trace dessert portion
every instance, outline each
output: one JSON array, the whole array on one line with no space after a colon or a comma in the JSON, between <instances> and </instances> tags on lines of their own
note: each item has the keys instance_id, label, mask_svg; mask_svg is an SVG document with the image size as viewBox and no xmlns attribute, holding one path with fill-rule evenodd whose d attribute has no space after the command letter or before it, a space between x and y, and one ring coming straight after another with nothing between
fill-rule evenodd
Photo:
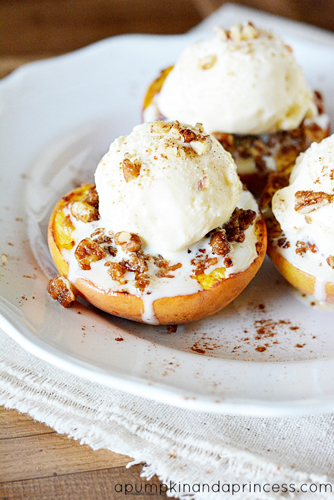
<instances>
[{"instance_id":1,"label":"dessert portion","mask_svg":"<svg viewBox=\"0 0 334 500\"><path fill-rule=\"evenodd\" d=\"M322 97L319 92L313 93L308 86L301 68L297 63L292 50L282 39L270 31L256 28L250 23L231 26L230 30L216 28L216 36L193 44L185 49L174 66L163 71L159 77L150 87L145 98L143 116L145 122L155 119L176 119L186 123L202 122L207 131L215 136L232 155L237 164L239 175L252 191L259 192L264 186L269 172L291 169L299 153L306 150L313 141L318 142L329 134L329 120L323 109Z\"/></svg>"},{"instance_id":2,"label":"dessert portion","mask_svg":"<svg viewBox=\"0 0 334 500\"><path fill-rule=\"evenodd\" d=\"M232 157L215 138L205 133L201 123L193 127L175 122L158 121L137 126L130 135L116 139L98 165L95 176L96 186L83 185L62 198L55 207L49 223L48 240L52 257L60 274L49 283L49 294L66 307L74 301L77 293L99 308L121 317L152 324L177 324L202 318L218 311L234 299L255 275L264 258L266 250L266 230L264 220L252 195L241 186Z\"/></svg>"},{"instance_id":3,"label":"dessert portion","mask_svg":"<svg viewBox=\"0 0 334 500\"><path fill-rule=\"evenodd\" d=\"M313 143L309 149L298 157L290 176L279 174L272 175L262 199L262 207L267 220L268 234L268 253L283 276L293 285L305 293L313 295L318 301L334 303L334 134L319 143Z\"/></svg>"}]
</instances>

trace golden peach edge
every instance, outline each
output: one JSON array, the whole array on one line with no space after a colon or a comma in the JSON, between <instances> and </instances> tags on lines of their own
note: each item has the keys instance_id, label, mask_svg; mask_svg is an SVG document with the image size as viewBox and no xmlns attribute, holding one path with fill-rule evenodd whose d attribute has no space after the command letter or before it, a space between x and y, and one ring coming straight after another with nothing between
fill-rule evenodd
<instances>
[{"instance_id":1,"label":"golden peach edge","mask_svg":"<svg viewBox=\"0 0 334 500\"><path fill-rule=\"evenodd\" d=\"M267 251L269 256L276 267L281 274L291 285L305 294L313 296L316 280L315 276L308 273L290 263L277 249L276 247L271 244L270 237L270 233L269 231L268 247ZM326 293L326 302L334 305L334 283L328 282L325 287Z\"/></svg>"},{"instance_id":2,"label":"golden peach edge","mask_svg":"<svg viewBox=\"0 0 334 500\"><path fill-rule=\"evenodd\" d=\"M267 241L265 220L261 217L259 240L261 245L256 258L246 270L238 273L214 285L209 290L202 290L192 294L161 298L154 301L153 306L154 313L159 324L180 324L201 319L216 313L225 307L237 297L255 276L261 266L266 254ZM96 307L110 314L139 322L144 322L142 318L144 311L144 302L140 297L124 292L112 292L102 289L92 282L83 278L79 278L72 284L78 294ZM48 243L51 255L58 271L64 277L68 276L69 267L57 245L54 234L55 217L60 201L56 206L50 218L48 229Z\"/></svg>"}]
</instances>

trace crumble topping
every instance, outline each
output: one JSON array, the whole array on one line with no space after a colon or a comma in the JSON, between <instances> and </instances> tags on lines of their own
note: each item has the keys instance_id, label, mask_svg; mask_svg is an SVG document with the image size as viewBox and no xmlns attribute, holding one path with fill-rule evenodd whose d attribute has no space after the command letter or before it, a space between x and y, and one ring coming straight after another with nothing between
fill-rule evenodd
<instances>
[{"instance_id":1,"label":"crumble topping","mask_svg":"<svg viewBox=\"0 0 334 500\"><path fill-rule=\"evenodd\" d=\"M258 29L250 22L240 24L236 24L231 27L230 30L226 30L219 26L214 27L214 30L222 41L232 40L234 42L249 41L258 38L259 34Z\"/></svg>"},{"instance_id":2,"label":"crumble topping","mask_svg":"<svg viewBox=\"0 0 334 500\"><path fill-rule=\"evenodd\" d=\"M161 134L166 133L170 136L170 139L166 141L167 145L167 151L168 153L178 157L184 157L191 155L192 152L199 156L207 153L211 150L212 142L210 135L206 135L204 132L203 125L198 123L191 129L183 127L177 120L172 123L163 121L157 121L151 124L151 133Z\"/></svg>"},{"instance_id":3,"label":"crumble topping","mask_svg":"<svg viewBox=\"0 0 334 500\"><path fill-rule=\"evenodd\" d=\"M334 201L334 196L324 192L306 191L297 191L295 194L295 198L296 202L294 208L297 211L302 214L308 214ZM309 223L311 222L309 219Z\"/></svg>"},{"instance_id":4,"label":"crumble topping","mask_svg":"<svg viewBox=\"0 0 334 500\"><path fill-rule=\"evenodd\" d=\"M104 250L98 243L94 241L90 238L82 239L76 248L75 252L75 256L82 270L91 270L91 263L101 260L107 256L106 252Z\"/></svg>"},{"instance_id":5,"label":"crumble topping","mask_svg":"<svg viewBox=\"0 0 334 500\"><path fill-rule=\"evenodd\" d=\"M226 232L228 242L243 242L245 239L245 232L254 222L256 216L256 212L252 210L246 210L236 207L229 221L225 223L223 227Z\"/></svg>"},{"instance_id":6,"label":"crumble topping","mask_svg":"<svg viewBox=\"0 0 334 500\"><path fill-rule=\"evenodd\" d=\"M274 133L256 136L231 134L216 132L212 134L222 144L225 149L231 153L237 164L244 160L248 160L253 163L257 172L261 174L265 174L274 170L283 171L290 173L296 159L300 153L306 151L313 142L320 142L329 135L329 126L324 127L317 123L316 119L304 119L298 128ZM315 91L314 98L320 116L325 116L322 96L320 92ZM275 162L270 161L271 157Z\"/></svg>"},{"instance_id":7,"label":"crumble topping","mask_svg":"<svg viewBox=\"0 0 334 500\"><path fill-rule=\"evenodd\" d=\"M123 231L116 233L114 237L114 241L116 245L120 245L122 247L123 251L130 252L137 252L141 249L142 245L140 237L138 235L124 231Z\"/></svg>"},{"instance_id":8,"label":"crumble topping","mask_svg":"<svg viewBox=\"0 0 334 500\"><path fill-rule=\"evenodd\" d=\"M198 276L204 274L207 269L212 266L217 265L218 261L217 257L210 257L206 254L206 250L202 249L199 249L199 250L195 257L191 261L191 263L194 269L192 275L194 276Z\"/></svg>"},{"instance_id":9,"label":"crumble topping","mask_svg":"<svg viewBox=\"0 0 334 500\"><path fill-rule=\"evenodd\" d=\"M277 245L280 247L285 249L290 247L291 246L289 241L288 240L285 236L281 237L277 240Z\"/></svg>"},{"instance_id":10,"label":"crumble topping","mask_svg":"<svg viewBox=\"0 0 334 500\"><path fill-rule=\"evenodd\" d=\"M220 255L225 256L229 253L230 249L230 246L227 239L226 231L227 230L223 229L221 231L217 231L211 236L210 243L213 253L216 254Z\"/></svg>"},{"instance_id":11,"label":"crumble topping","mask_svg":"<svg viewBox=\"0 0 334 500\"><path fill-rule=\"evenodd\" d=\"M80 220L85 223L94 221L100 218L98 210L99 201L97 192L95 186L91 186L88 190L84 199L79 201L74 201L71 206L71 213L76 220Z\"/></svg>"},{"instance_id":12,"label":"crumble topping","mask_svg":"<svg viewBox=\"0 0 334 500\"><path fill-rule=\"evenodd\" d=\"M58 301L62 306L66 308L71 306L76 299L76 297L73 291L72 286L69 280L62 276L59 275L53 279L49 281L47 289L48 292L53 299Z\"/></svg>"},{"instance_id":13,"label":"crumble topping","mask_svg":"<svg viewBox=\"0 0 334 500\"><path fill-rule=\"evenodd\" d=\"M296 254L302 256L304 256L306 252L310 250L313 253L319 252L315 244L307 241L307 242L301 240L297 240L296 245Z\"/></svg>"},{"instance_id":14,"label":"crumble topping","mask_svg":"<svg viewBox=\"0 0 334 500\"><path fill-rule=\"evenodd\" d=\"M327 264L333 269L334 269L334 256L330 255L326 260Z\"/></svg>"},{"instance_id":15,"label":"crumble topping","mask_svg":"<svg viewBox=\"0 0 334 500\"><path fill-rule=\"evenodd\" d=\"M124 178L127 183L137 178L140 174L141 169L141 165L139 161L131 161L127 155L123 160L122 165L122 169Z\"/></svg>"},{"instance_id":16,"label":"crumble topping","mask_svg":"<svg viewBox=\"0 0 334 500\"><path fill-rule=\"evenodd\" d=\"M163 296L193 293L202 289L207 289L230 276L247 268L257 256L261 247L257 230L259 219L255 220L257 213L247 207L255 208L255 202L248 191L243 190L240 195L241 205L247 208L236 208L227 223L211 231L197 244L178 252L164 256L160 254L152 254L138 235L125 231L121 231L115 234L102 227L102 220L87 222L74 217L71 210L73 203L82 201L75 191L62 210L64 221L68 217L73 227L71 234L74 243L73 247L66 249L60 246L64 258L69 264L69 278L74 284L78 277L86 278L106 289L153 297L158 289L164 290ZM253 225L251 232L244 234Z\"/></svg>"}]
</instances>

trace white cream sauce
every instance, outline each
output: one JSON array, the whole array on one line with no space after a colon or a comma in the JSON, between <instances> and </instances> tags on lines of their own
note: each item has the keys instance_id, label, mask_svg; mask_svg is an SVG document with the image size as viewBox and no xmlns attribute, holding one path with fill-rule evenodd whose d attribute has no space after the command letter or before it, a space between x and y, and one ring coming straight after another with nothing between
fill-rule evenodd
<instances>
[{"instance_id":1,"label":"white cream sauce","mask_svg":"<svg viewBox=\"0 0 334 500\"><path fill-rule=\"evenodd\" d=\"M225 268L224 257L212 253L212 249L209 243L211 238L204 238L188 249L177 252L163 252L163 258L170 261L170 265L181 263L182 267L170 273L174 278L162 278L155 275L158 270L151 258L148 262L150 283L143 293L137 288L133 272L127 272L123 278L128 282L122 285L111 277L105 264L107 262L119 262L123 259L129 259L129 254L123 251L120 246L117 246L117 255L113 258L110 254L102 260L92 263L90 271L81 269L75 255L75 250L80 241L90 236L97 228L104 228L103 220L94 221L89 223L78 221L72 216L69 210L65 209L65 215L70 215L71 221L75 228L72 234L75 244L71 250L62 249L62 255L69 265L68 279L74 284L80 278L89 280L99 288L111 294L115 292L127 292L142 298L144 305L144 312L142 318L146 323L157 324L154 312L153 304L157 299L182 295L190 295L203 289L196 279L192 278L194 267L191 262L195 257L199 249L205 249L208 257L214 257L218 258L218 263L206 269L205 275L217 268ZM232 260L232 266L225 269L225 279L234 273L245 271L257 257L256 244L255 223L245 231L245 241L241 243L230 243L231 250L228 255ZM258 214L259 210L253 196L247 191L241 191L238 207L245 209L252 209ZM144 254L151 254L149 246L143 248Z\"/></svg>"},{"instance_id":2,"label":"white cream sauce","mask_svg":"<svg viewBox=\"0 0 334 500\"><path fill-rule=\"evenodd\" d=\"M327 257L329 257L318 251L314 253L310 250L308 250L302 255L296 253L296 245L297 241L303 241L308 242L309 238L305 235L298 234L297 235L289 234L284 234L290 243L290 248L283 248L277 245L277 239L272 241L278 251L286 260L299 269L315 277L315 283L313 295L314 298L321 303L326 301L326 283L334 283L334 269L331 268L326 261Z\"/></svg>"}]
</instances>

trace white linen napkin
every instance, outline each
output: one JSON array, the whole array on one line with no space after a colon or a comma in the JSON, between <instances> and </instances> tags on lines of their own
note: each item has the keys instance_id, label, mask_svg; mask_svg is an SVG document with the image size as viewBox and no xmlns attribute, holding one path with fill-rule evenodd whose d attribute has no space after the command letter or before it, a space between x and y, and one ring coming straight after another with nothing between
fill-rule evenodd
<instances>
[{"instance_id":1,"label":"white linen napkin","mask_svg":"<svg viewBox=\"0 0 334 500\"><path fill-rule=\"evenodd\" d=\"M180 409L121 392L74 376L39 359L24 350L2 331L0 331L2 350L0 369L0 404L27 414L62 433L89 445L94 449L105 448L133 457L135 463L144 462L143 475L148 478L156 474L166 486L168 495L187 500L235 499L248 500L295 498L317 500L334 499L334 464L334 415L286 418L265 418L210 414ZM297 492L301 488L309 492Z\"/></svg>"}]
</instances>

